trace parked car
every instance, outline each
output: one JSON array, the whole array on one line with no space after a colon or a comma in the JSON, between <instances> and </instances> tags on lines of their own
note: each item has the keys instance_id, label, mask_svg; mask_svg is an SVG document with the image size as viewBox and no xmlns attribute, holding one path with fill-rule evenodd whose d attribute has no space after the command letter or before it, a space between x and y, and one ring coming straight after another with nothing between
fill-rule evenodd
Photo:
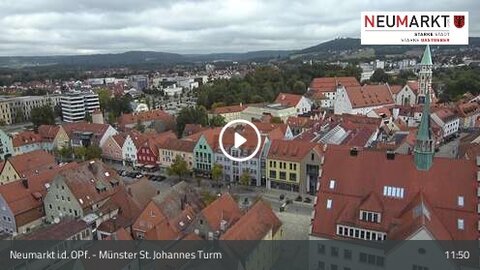
<instances>
[{"instance_id":1,"label":"parked car","mask_svg":"<svg viewBox=\"0 0 480 270\"><path fill-rule=\"evenodd\" d=\"M312 202L311 198L307 197L304 199L305 204L306 203L311 203Z\"/></svg>"}]
</instances>

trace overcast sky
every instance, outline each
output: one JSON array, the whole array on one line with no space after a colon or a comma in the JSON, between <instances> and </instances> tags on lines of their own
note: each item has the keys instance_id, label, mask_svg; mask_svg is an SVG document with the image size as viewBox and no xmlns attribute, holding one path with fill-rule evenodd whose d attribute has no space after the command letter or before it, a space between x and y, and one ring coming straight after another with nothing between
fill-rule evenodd
<instances>
[{"instance_id":1,"label":"overcast sky","mask_svg":"<svg viewBox=\"0 0 480 270\"><path fill-rule=\"evenodd\" d=\"M240 52L269 49L301 49L337 37L360 37L360 12L372 10L395 11L399 10L412 11L470 11L470 36L480 36L480 0L327 0L139 0L0 0L0 55L49 55L68 54L113 53L134 50L150 50L183 53Z\"/></svg>"}]
</instances>

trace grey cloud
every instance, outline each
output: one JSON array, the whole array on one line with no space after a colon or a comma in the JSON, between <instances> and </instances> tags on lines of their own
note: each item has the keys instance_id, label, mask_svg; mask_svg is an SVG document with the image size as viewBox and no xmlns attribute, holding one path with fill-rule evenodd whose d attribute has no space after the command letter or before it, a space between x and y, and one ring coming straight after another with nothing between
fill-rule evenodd
<instances>
[{"instance_id":1,"label":"grey cloud","mask_svg":"<svg viewBox=\"0 0 480 270\"><path fill-rule=\"evenodd\" d=\"M270 49L298 49L317 44L323 41L340 36L359 36L361 11L376 10L395 11L410 10L458 10L470 12L470 33L474 36L480 36L480 0L463 0L455 1L447 0L429 1L407 0L400 1L358 0L341 1L337 0L303 0L297 1L277 0L169 0L165 1L151 0L122 1L116 0L14 0L0 0L0 55L40 55L119 52L131 50L152 50L185 53L231 52Z\"/></svg>"}]
</instances>

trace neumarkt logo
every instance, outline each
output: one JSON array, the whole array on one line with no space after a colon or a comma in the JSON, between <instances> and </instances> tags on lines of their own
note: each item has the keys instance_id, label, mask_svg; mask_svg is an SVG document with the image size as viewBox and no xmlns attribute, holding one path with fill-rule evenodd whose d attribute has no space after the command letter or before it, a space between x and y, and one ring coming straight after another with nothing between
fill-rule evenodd
<instances>
[{"instance_id":1,"label":"neumarkt logo","mask_svg":"<svg viewBox=\"0 0 480 270\"><path fill-rule=\"evenodd\" d=\"M414 15L410 16L406 15L385 15L381 14L377 15L374 14L370 15L366 15L364 18L365 23L365 27L369 28L403 28L401 27L410 28L430 28L435 27L440 28L444 28L448 27L450 17L447 15Z\"/></svg>"},{"instance_id":2,"label":"neumarkt logo","mask_svg":"<svg viewBox=\"0 0 480 270\"><path fill-rule=\"evenodd\" d=\"M468 12L361 12L361 33L363 45L380 45L435 44L439 45L446 44L468 44Z\"/></svg>"}]
</instances>

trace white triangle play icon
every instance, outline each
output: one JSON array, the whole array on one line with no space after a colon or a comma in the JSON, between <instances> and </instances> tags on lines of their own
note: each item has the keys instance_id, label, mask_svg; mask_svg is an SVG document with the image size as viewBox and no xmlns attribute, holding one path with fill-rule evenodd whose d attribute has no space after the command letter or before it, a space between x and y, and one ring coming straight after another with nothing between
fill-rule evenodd
<instances>
[{"instance_id":1,"label":"white triangle play icon","mask_svg":"<svg viewBox=\"0 0 480 270\"><path fill-rule=\"evenodd\" d=\"M247 141L245 138L236 132L235 131L234 138L234 146L235 148L239 148L242 145Z\"/></svg>"}]
</instances>

